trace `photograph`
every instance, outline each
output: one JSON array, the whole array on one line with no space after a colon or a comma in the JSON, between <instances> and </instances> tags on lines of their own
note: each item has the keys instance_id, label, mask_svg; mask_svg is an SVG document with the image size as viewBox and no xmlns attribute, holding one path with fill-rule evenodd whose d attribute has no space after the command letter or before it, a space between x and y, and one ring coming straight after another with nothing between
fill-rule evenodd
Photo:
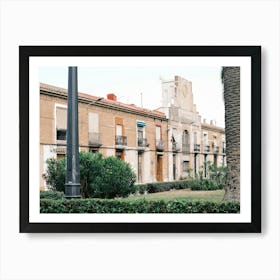
<instances>
[{"instance_id":1,"label":"photograph","mask_svg":"<svg viewBox=\"0 0 280 280\"><path fill-rule=\"evenodd\" d=\"M20 68L30 70L20 72L21 133L25 141L21 143L21 153L28 153L29 165L21 166L32 174L32 181L22 172L21 191L21 230L35 232L39 231L54 232L66 231L91 232L260 232L260 181L254 180L251 174L257 175L260 168L260 122L250 122L259 113L260 99L260 46L244 47L158 47L154 46L130 47L98 47L20 46ZM29 104L25 102L29 95Z\"/></svg>"}]
</instances>

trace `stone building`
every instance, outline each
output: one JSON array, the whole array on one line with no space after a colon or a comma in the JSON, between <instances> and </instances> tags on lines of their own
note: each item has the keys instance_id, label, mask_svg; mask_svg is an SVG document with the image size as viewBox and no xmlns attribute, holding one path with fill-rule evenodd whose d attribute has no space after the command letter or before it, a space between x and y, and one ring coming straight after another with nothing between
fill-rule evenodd
<instances>
[{"instance_id":1,"label":"stone building","mask_svg":"<svg viewBox=\"0 0 280 280\"><path fill-rule=\"evenodd\" d=\"M217 127L212 120L208 125L205 120L202 121L193 100L192 86L191 82L176 75L173 80L162 80L162 106L156 110L150 110L138 107L132 104L126 104L118 101L114 93L107 94L107 99L82 93L78 93L79 129L79 140L80 150L102 153L105 156L115 156L129 163L136 174L138 183L143 183L159 181L171 181L193 176L203 169L204 162L210 161L217 166L225 165L225 137L224 128ZM46 171L46 160L51 157L57 158L64 157L66 152L67 106L67 91L68 90L40 83L40 171L43 175ZM46 187L46 183L41 175L40 185L42 189Z\"/></svg>"},{"instance_id":2,"label":"stone building","mask_svg":"<svg viewBox=\"0 0 280 280\"><path fill-rule=\"evenodd\" d=\"M115 156L129 163L136 174L138 183L142 183L154 181L164 181L168 180L168 173L167 169L168 165L167 150L167 120L165 116L162 112L140 108L132 104L125 104L117 101L117 96L112 93L107 95L107 98L100 98L90 95L79 93L78 98L79 122L79 140L80 150L96 152L100 152L105 156ZM40 84L40 150L41 163L40 171L42 176L46 170L46 160L51 157L58 158L65 156L66 152L67 107L67 90L60 88L44 84ZM40 188L44 189L47 186L41 175Z\"/></svg>"},{"instance_id":3,"label":"stone building","mask_svg":"<svg viewBox=\"0 0 280 280\"><path fill-rule=\"evenodd\" d=\"M165 114L168 120L168 129L167 133L168 143L168 176L169 180L178 180L187 177L189 174L193 176L199 172L203 167L205 162L209 161L218 166L225 164L225 135L224 128L217 127L212 120L208 125L205 120L201 123L201 117L193 101L192 82L178 76L171 80L162 80L162 103L159 110Z\"/></svg>"}]
</instances>

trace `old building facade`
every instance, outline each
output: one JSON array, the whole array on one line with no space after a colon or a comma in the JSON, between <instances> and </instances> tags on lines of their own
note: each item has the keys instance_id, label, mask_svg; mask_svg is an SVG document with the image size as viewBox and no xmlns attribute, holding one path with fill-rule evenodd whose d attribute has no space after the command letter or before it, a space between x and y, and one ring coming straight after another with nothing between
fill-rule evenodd
<instances>
[{"instance_id":1,"label":"old building facade","mask_svg":"<svg viewBox=\"0 0 280 280\"><path fill-rule=\"evenodd\" d=\"M113 94L108 94L107 99L95 97L87 94L79 93L78 101L79 119L79 140L80 150L96 152L100 152L105 156L115 156L129 163L137 176L137 182L142 183L153 181L164 181L168 180L167 173L167 156L165 143L167 142L165 131L167 131L167 120L162 112L144 109L139 107L118 102L117 97ZM51 157L58 158L65 156L66 152L67 107L67 90L44 84L40 84L40 146L41 164L40 171L42 176L46 171L46 160ZM46 188L46 183L42 178L40 184L41 188Z\"/></svg>"},{"instance_id":2,"label":"old building facade","mask_svg":"<svg viewBox=\"0 0 280 280\"><path fill-rule=\"evenodd\" d=\"M162 111L166 116L168 120L168 125L167 138L169 139L168 146L169 153L168 156L168 162L169 180L177 180L188 177L189 175L194 176L204 169L205 162L209 161L217 166L225 165L225 135L224 128L217 127L212 120L208 125L204 119L202 124L201 118L194 102L191 82L179 76L175 76L172 80L162 80L162 102L161 106L158 110Z\"/></svg>"},{"instance_id":3,"label":"old building facade","mask_svg":"<svg viewBox=\"0 0 280 280\"><path fill-rule=\"evenodd\" d=\"M162 81L162 103L160 108L156 110L143 109L132 104L119 103L114 93L107 94L107 98L102 98L82 93L78 95L79 127L79 143L81 151L101 152L104 156L115 156L129 163L136 174L138 183L179 180L188 176L197 174L202 167L204 162L210 161L219 166L225 164L225 138L224 129L216 126L211 121L209 125L205 121L201 122L201 118L193 101L192 83L176 75L174 80ZM40 188L45 189L47 185L42 175L46 173L46 160L51 157L60 158L66 156L67 102L67 90L46 84L40 84L40 171L41 175Z\"/></svg>"}]
</instances>

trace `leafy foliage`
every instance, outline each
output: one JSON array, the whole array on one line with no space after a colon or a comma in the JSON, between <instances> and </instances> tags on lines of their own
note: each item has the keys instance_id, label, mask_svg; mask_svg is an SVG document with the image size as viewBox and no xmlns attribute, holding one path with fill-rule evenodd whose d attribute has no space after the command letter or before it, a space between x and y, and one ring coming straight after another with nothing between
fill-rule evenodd
<instances>
[{"instance_id":1,"label":"leafy foliage","mask_svg":"<svg viewBox=\"0 0 280 280\"><path fill-rule=\"evenodd\" d=\"M99 173L96 172L95 176L91 175L91 189L94 191L93 196L95 197L104 198L125 197L134 192L135 188L134 189L134 184L136 180L136 175L132 170L129 164L117 158L113 157L107 157L102 160Z\"/></svg>"},{"instance_id":2,"label":"leafy foliage","mask_svg":"<svg viewBox=\"0 0 280 280\"><path fill-rule=\"evenodd\" d=\"M179 180L181 181L163 182L158 182L143 184L135 185L135 191L141 194L148 193L152 193L168 191L172 189L183 189L190 188L191 186L191 180Z\"/></svg>"},{"instance_id":3,"label":"leafy foliage","mask_svg":"<svg viewBox=\"0 0 280 280\"><path fill-rule=\"evenodd\" d=\"M136 176L132 170L129 164L114 157L105 158L100 154L93 154L89 152L80 152L79 158L80 160L80 169L81 191L82 197L88 198L89 197L108 198L121 197L125 197L134 192L133 186L136 180ZM66 160L65 158L57 160L52 158L47 160L48 167L45 177L52 190L64 192L65 187L66 165Z\"/></svg>"},{"instance_id":4,"label":"leafy foliage","mask_svg":"<svg viewBox=\"0 0 280 280\"><path fill-rule=\"evenodd\" d=\"M64 197L64 193L63 192L53 191L40 191L40 199L62 199Z\"/></svg>"},{"instance_id":5,"label":"leafy foliage","mask_svg":"<svg viewBox=\"0 0 280 280\"><path fill-rule=\"evenodd\" d=\"M65 188L65 182L66 162L66 158L57 159L53 158L50 158L46 160L47 166L47 171L45 175L43 176L46 181L48 185L50 190L64 192Z\"/></svg>"},{"instance_id":6,"label":"leafy foliage","mask_svg":"<svg viewBox=\"0 0 280 280\"><path fill-rule=\"evenodd\" d=\"M240 209L240 202L226 202L218 203L206 201L186 201L182 200L162 201L164 200L156 201L150 201L143 199L132 201L127 201L115 199L63 199L59 200L41 199L40 204L40 212L43 213L239 213Z\"/></svg>"},{"instance_id":7,"label":"leafy foliage","mask_svg":"<svg viewBox=\"0 0 280 280\"><path fill-rule=\"evenodd\" d=\"M226 180L227 170L225 166L216 167L214 164L210 162L205 162L203 168L202 166L199 172L199 176L191 181L190 180L191 189L194 190L212 190L223 189L225 185ZM205 173L203 178L203 173L205 172L206 169L206 175Z\"/></svg>"}]
</instances>

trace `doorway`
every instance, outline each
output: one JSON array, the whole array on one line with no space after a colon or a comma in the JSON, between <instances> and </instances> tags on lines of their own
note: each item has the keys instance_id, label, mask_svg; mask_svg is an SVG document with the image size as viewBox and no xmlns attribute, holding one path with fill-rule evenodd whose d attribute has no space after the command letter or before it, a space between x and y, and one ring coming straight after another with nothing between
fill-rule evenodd
<instances>
[{"instance_id":1,"label":"doorway","mask_svg":"<svg viewBox=\"0 0 280 280\"><path fill-rule=\"evenodd\" d=\"M164 158L160 155L157 155L156 171L156 177L157 181L161 181L159 182L163 181L162 163L162 158Z\"/></svg>"}]
</instances>

